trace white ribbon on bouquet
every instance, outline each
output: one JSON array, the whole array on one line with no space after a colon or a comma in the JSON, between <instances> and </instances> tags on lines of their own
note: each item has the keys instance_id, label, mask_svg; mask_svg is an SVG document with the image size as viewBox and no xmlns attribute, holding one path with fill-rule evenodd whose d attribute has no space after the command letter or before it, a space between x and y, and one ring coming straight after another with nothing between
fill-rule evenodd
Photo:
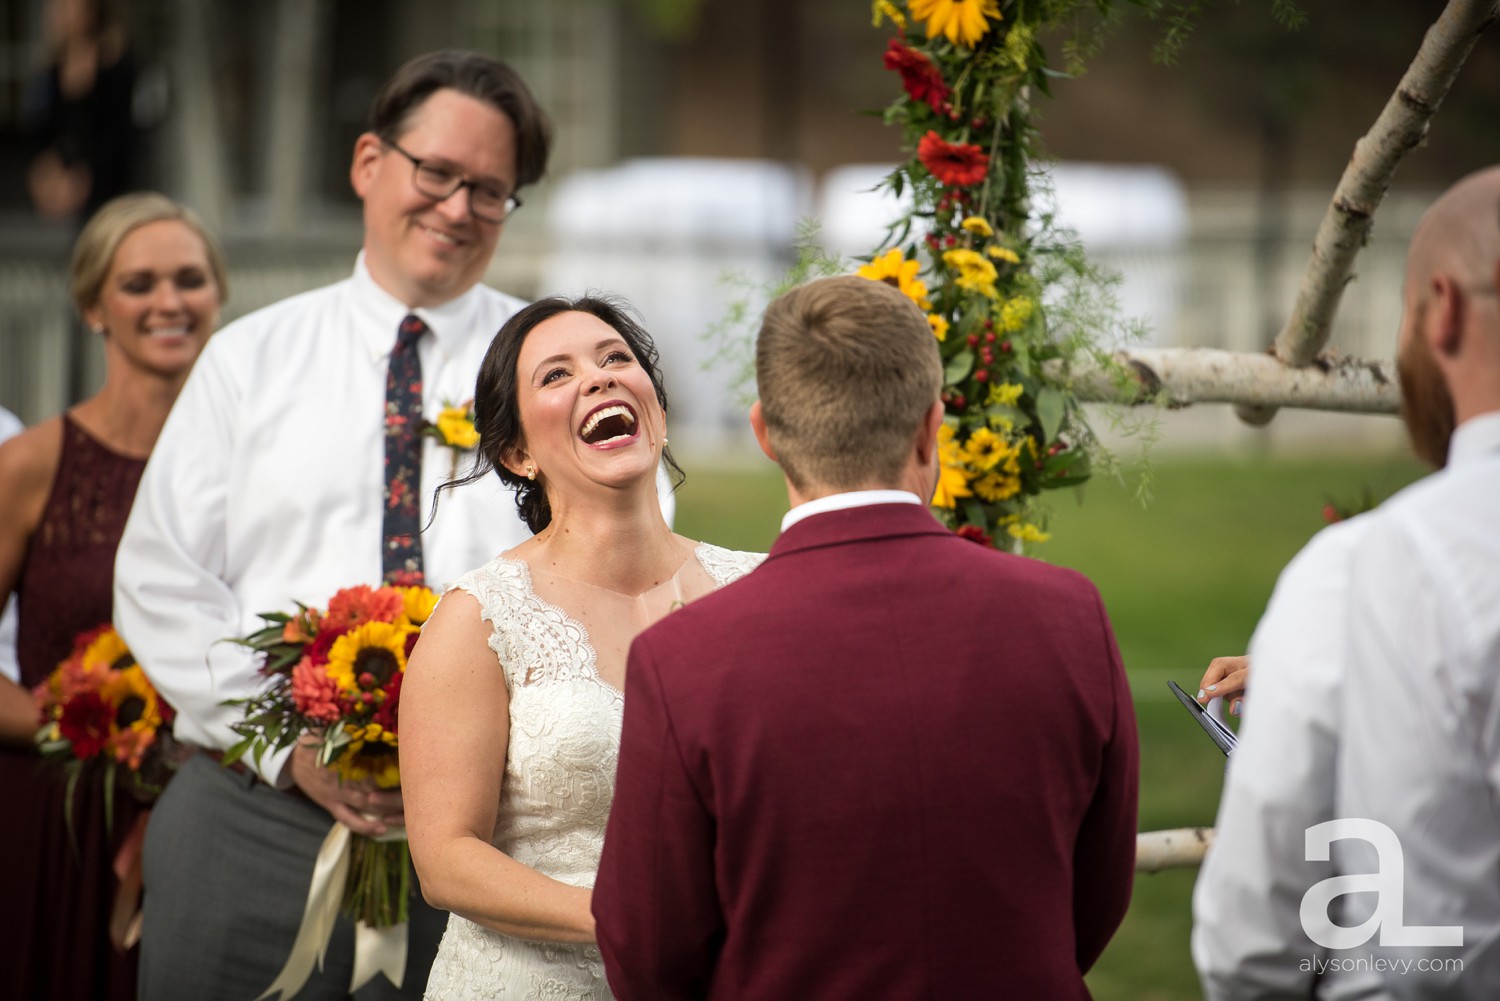
<instances>
[{"instance_id":1,"label":"white ribbon on bouquet","mask_svg":"<svg viewBox=\"0 0 1500 1001\"><path fill-rule=\"evenodd\" d=\"M287 961L271 986L254 1001L272 997L285 998L296 994L308 980L315 968L322 970L327 948L336 924L350 869L352 832L343 823L335 822L318 853L301 924ZM350 992L357 990L379 973L384 974L397 988L402 985L408 949L407 922L379 929L358 920L355 929L355 950ZM374 840L381 841L403 840L406 836L404 830L396 830Z\"/></svg>"}]
</instances>

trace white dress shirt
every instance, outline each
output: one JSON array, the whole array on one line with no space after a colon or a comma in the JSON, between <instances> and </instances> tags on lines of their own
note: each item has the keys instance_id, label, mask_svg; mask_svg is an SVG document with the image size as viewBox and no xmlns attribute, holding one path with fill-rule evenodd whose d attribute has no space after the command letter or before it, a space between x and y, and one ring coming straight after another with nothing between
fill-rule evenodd
<instances>
[{"instance_id":1,"label":"white dress shirt","mask_svg":"<svg viewBox=\"0 0 1500 1001\"><path fill-rule=\"evenodd\" d=\"M1344 690L1346 727L1339 754L1337 801L1339 815L1377 820L1396 832L1404 860L1403 926L1462 927L1462 946L1388 946L1373 938L1366 950L1399 965L1384 977L1390 995L1401 998L1490 999L1500 997L1500 411L1465 421L1454 434L1446 469L1403 491L1384 505L1353 562L1350 607L1351 684Z\"/></svg>"},{"instance_id":2,"label":"white dress shirt","mask_svg":"<svg viewBox=\"0 0 1500 1001\"><path fill-rule=\"evenodd\" d=\"M17 624L16 602L13 595L5 595L0 597L4 613L0 615L0 675L18 683L20 678L19 666L15 647ZM0 442L24 430L24 424L9 411L0 406Z\"/></svg>"},{"instance_id":3,"label":"white dress shirt","mask_svg":"<svg viewBox=\"0 0 1500 1001\"><path fill-rule=\"evenodd\" d=\"M402 317L413 311L432 329L420 342L424 413L432 420L444 404L471 401L479 364L495 332L524 302L481 285L439 307L410 310L374 283L361 256L350 279L282 301L239 320L211 338L174 406L144 473L116 558L115 618L122 635L155 685L177 709L176 737L205 747L223 749L238 739L230 727L243 710L225 707L222 701L254 694L263 684L256 655L225 640L260 628L259 612L295 610L294 601L322 607L338 588L381 581L385 382L389 355ZM426 578L436 590L529 536L509 490L494 476L442 493L435 521L421 534ZM423 437L422 518L426 527L435 487L451 477L453 451L430 437ZM266 757L260 774L274 784L288 752Z\"/></svg>"},{"instance_id":4,"label":"white dress shirt","mask_svg":"<svg viewBox=\"0 0 1500 1001\"><path fill-rule=\"evenodd\" d=\"M1370 975L1317 974L1329 954L1304 933L1298 916L1302 897L1312 885L1334 874L1332 864L1305 859L1305 829L1334 817L1334 770L1340 737L1338 706L1345 673L1345 634L1342 626L1348 599L1349 565L1375 515L1364 514L1320 531L1283 571L1248 648L1252 671L1239 743L1230 760L1218 812L1215 842L1202 867L1193 896L1192 956L1209 1000L1313 997L1336 998L1368 997L1379 983Z\"/></svg>"}]
</instances>

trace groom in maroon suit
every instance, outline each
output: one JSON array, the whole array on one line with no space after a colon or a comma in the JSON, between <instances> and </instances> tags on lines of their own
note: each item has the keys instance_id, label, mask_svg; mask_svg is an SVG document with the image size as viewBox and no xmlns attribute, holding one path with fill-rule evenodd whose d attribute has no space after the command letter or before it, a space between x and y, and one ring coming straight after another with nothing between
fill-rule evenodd
<instances>
[{"instance_id":1,"label":"groom in maroon suit","mask_svg":"<svg viewBox=\"0 0 1500 1001\"><path fill-rule=\"evenodd\" d=\"M936 437L943 415L939 354L925 317L905 295L886 284L846 276L820 280L785 293L768 307L757 344L758 401L750 418L761 448L783 468L792 508L766 562L749 576L665 618L636 639L630 654L616 793L593 900L598 942L619 1001L964 998L1087 999L1083 978L1125 914L1132 883L1137 795L1137 744L1132 702L1105 611L1094 587L1077 573L978 546L944 529L926 509L938 468Z\"/></svg>"}]
</instances>

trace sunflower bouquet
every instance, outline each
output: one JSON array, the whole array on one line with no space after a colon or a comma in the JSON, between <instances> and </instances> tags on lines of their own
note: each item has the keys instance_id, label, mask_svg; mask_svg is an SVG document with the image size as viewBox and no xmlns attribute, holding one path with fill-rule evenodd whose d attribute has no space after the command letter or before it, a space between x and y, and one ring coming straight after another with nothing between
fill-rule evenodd
<instances>
[{"instance_id":1,"label":"sunflower bouquet","mask_svg":"<svg viewBox=\"0 0 1500 1001\"><path fill-rule=\"evenodd\" d=\"M173 708L161 699L112 625L105 624L78 635L71 652L33 692L42 722L35 738L42 757L60 764L67 773L68 790L65 800L69 828L76 784L88 768L101 767L105 774L106 817L113 817L113 795L117 781L139 799L150 800L159 794L176 763L169 726L175 715Z\"/></svg>"},{"instance_id":2,"label":"sunflower bouquet","mask_svg":"<svg viewBox=\"0 0 1500 1001\"><path fill-rule=\"evenodd\" d=\"M1043 368L1087 348L1091 330L1072 330L1049 313L1057 282L1091 277L1076 248L1055 242L1033 217L1030 165L1034 135L1027 95L1045 91L1048 72L1036 32L1051 25L1071 3L1029 4L1014 0L907 0L904 11L889 0L876 0L873 9L876 28L888 23L896 30L883 55L884 66L900 76L902 93L884 113L888 123L901 126L910 155L885 181L911 208L892 228L887 243L857 273L896 286L925 311L944 364L945 421L939 442L941 468L932 508L950 527L976 542L1008 548L1049 538L1036 518L1034 500L1041 491L1080 484L1090 476L1093 440L1074 394Z\"/></svg>"},{"instance_id":3,"label":"sunflower bouquet","mask_svg":"<svg viewBox=\"0 0 1500 1001\"><path fill-rule=\"evenodd\" d=\"M407 659L438 597L427 587L358 586L337 591L324 610L298 604L296 613L261 612L264 628L234 641L263 655L261 672L269 681L258 695L230 702L244 711L235 728L242 738L223 755L227 765L249 753L258 764L266 753L309 741L318 747L319 763L336 771L341 781L371 780L378 789L394 789L400 785L398 749L398 708ZM388 928L407 921L409 888L409 850L404 838L381 842L354 835L349 844L351 863L339 908L352 919L374 928Z\"/></svg>"}]
</instances>

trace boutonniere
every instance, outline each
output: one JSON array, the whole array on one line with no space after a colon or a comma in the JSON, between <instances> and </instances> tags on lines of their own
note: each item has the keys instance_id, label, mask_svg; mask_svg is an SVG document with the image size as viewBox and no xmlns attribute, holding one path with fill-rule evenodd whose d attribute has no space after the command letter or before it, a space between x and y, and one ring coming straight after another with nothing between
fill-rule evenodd
<instances>
[{"instance_id":1,"label":"boutonniere","mask_svg":"<svg viewBox=\"0 0 1500 1001\"><path fill-rule=\"evenodd\" d=\"M422 433L434 438L452 451L452 474L456 475L459 461L462 456L475 450L481 438L475 426L475 416L472 399L458 405L445 400L436 420L427 422Z\"/></svg>"}]
</instances>

